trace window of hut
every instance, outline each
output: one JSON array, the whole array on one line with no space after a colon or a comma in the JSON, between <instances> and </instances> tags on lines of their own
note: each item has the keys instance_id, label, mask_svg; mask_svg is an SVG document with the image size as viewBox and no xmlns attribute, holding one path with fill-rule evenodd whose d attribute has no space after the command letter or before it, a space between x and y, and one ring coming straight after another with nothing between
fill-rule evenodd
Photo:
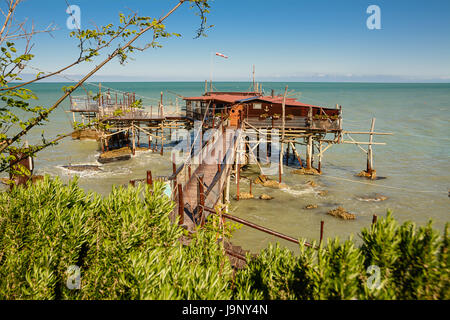
<instances>
[{"instance_id":1,"label":"window of hut","mask_svg":"<svg viewBox=\"0 0 450 320\"><path fill-rule=\"evenodd\" d=\"M260 103L254 103L253 106L254 111L255 110L260 109L262 109L262 104Z\"/></svg>"}]
</instances>

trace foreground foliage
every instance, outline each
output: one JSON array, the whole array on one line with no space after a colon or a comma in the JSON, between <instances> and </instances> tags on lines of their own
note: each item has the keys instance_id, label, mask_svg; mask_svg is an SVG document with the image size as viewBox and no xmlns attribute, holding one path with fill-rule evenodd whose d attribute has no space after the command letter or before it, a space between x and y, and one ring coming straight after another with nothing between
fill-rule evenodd
<instances>
[{"instance_id":1,"label":"foreground foliage","mask_svg":"<svg viewBox=\"0 0 450 320\"><path fill-rule=\"evenodd\" d=\"M352 239L342 242L335 238L318 250L301 246L298 255L277 245L268 247L255 258L248 257L248 267L233 274L230 264L216 238L226 232L218 229L214 223L199 231L188 246L181 245L180 238L186 232L168 219L174 204L164 194L164 184L155 183L153 190L143 186L135 188L114 187L109 197L103 198L93 193L86 194L74 180L65 186L59 179L51 180L47 177L43 181L26 189L21 187L0 194L0 299L449 299L449 284L448 227L442 237L429 224L418 228L412 223L397 224L390 213L368 229L361 231L362 247L356 247ZM73 279L72 266L78 266L81 273L78 287L69 286Z\"/></svg>"},{"instance_id":2,"label":"foreground foliage","mask_svg":"<svg viewBox=\"0 0 450 320\"><path fill-rule=\"evenodd\" d=\"M170 222L168 215L174 206L165 194L163 183L155 183L153 193L143 187L131 188L116 187L107 198L85 193L73 180L67 187L58 179L50 181L47 177L44 182L26 189L17 187L10 193L1 193L0 201L0 299L231 299L229 287L231 269L228 259L224 257L213 233L199 232L189 246L182 246L179 240L184 231ZM81 268L81 290L71 290L67 287L68 271L73 264Z\"/></svg>"}]
</instances>

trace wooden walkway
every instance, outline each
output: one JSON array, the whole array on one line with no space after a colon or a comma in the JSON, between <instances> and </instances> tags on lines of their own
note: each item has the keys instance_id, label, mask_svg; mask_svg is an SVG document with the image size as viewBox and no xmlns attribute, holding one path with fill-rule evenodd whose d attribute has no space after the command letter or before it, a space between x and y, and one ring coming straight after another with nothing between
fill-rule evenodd
<instances>
[{"instance_id":1,"label":"wooden walkway","mask_svg":"<svg viewBox=\"0 0 450 320\"><path fill-rule=\"evenodd\" d=\"M185 228L191 231L195 230L195 225L202 224L210 213L203 210L205 206L213 208L217 203L222 195L228 178L231 174L236 152L237 145L239 137L234 136L232 140L225 142L221 139L225 136L223 124L219 123L215 134L204 143L201 151L192 155L188 162L181 165L176 171L172 177L174 181L174 187L173 199L178 204L175 209L173 215L179 215ZM205 161L205 157L209 157L209 161Z\"/></svg>"}]
</instances>

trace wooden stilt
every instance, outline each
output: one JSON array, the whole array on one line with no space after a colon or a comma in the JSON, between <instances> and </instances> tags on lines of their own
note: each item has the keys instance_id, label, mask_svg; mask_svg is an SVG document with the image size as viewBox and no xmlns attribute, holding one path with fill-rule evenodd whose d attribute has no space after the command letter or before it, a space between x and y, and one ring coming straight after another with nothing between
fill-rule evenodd
<instances>
[{"instance_id":1,"label":"wooden stilt","mask_svg":"<svg viewBox=\"0 0 450 320\"><path fill-rule=\"evenodd\" d=\"M307 139L308 139L306 151L306 165L307 169L311 169L312 167L312 144L313 142L312 135L309 135Z\"/></svg>"},{"instance_id":2,"label":"wooden stilt","mask_svg":"<svg viewBox=\"0 0 450 320\"><path fill-rule=\"evenodd\" d=\"M373 149L372 151L373 135L375 122L375 118L372 118L370 134L368 149L367 156L367 172L368 174L372 174L373 168Z\"/></svg>"},{"instance_id":3,"label":"wooden stilt","mask_svg":"<svg viewBox=\"0 0 450 320\"><path fill-rule=\"evenodd\" d=\"M228 203L230 202L230 189L231 179L231 175L228 175L227 178L226 186L225 191L226 189L225 194L225 202Z\"/></svg>"},{"instance_id":4,"label":"wooden stilt","mask_svg":"<svg viewBox=\"0 0 450 320\"><path fill-rule=\"evenodd\" d=\"M135 155L135 137L134 126L133 123L131 128L132 132L132 154Z\"/></svg>"},{"instance_id":5,"label":"wooden stilt","mask_svg":"<svg viewBox=\"0 0 450 320\"><path fill-rule=\"evenodd\" d=\"M256 137L258 145L256 148L256 154L257 162L260 162L260 143L259 145L260 137L259 132L257 132L256 135Z\"/></svg>"},{"instance_id":6,"label":"wooden stilt","mask_svg":"<svg viewBox=\"0 0 450 320\"><path fill-rule=\"evenodd\" d=\"M290 143L292 147L292 149L300 165L300 167L303 167L303 164L300 156L297 151L295 146L294 143Z\"/></svg>"},{"instance_id":7,"label":"wooden stilt","mask_svg":"<svg viewBox=\"0 0 450 320\"><path fill-rule=\"evenodd\" d=\"M162 157L164 153L164 127L161 123L161 151L160 153Z\"/></svg>"},{"instance_id":8,"label":"wooden stilt","mask_svg":"<svg viewBox=\"0 0 450 320\"><path fill-rule=\"evenodd\" d=\"M377 221L377 215L375 214L373 215L372 224L375 224Z\"/></svg>"},{"instance_id":9,"label":"wooden stilt","mask_svg":"<svg viewBox=\"0 0 450 320\"><path fill-rule=\"evenodd\" d=\"M322 173L321 168L322 152L322 142L319 141L319 148L318 163L318 172L321 173Z\"/></svg>"},{"instance_id":10,"label":"wooden stilt","mask_svg":"<svg viewBox=\"0 0 450 320\"><path fill-rule=\"evenodd\" d=\"M236 170L237 184L237 191L236 200L239 201L240 189L240 165L239 162L236 166Z\"/></svg>"},{"instance_id":11,"label":"wooden stilt","mask_svg":"<svg viewBox=\"0 0 450 320\"><path fill-rule=\"evenodd\" d=\"M152 173L149 169L149 171L147 171L147 176L146 181L148 185L153 185Z\"/></svg>"},{"instance_id":12,"label":"wooden stilt","mask_svg":"<svg viewBox=\"0 0 450 320\"><path fill-rule=\"evenodd\" d=\"M324 226L324 221L321 221L320 232L320 239L319 246L321 245L323 240Z\"/></svg>"},{"instance_id":13,"label":"wooden stilt","mask_svg":"<svg viewBox=\"0 0 450 320\"><path fill-rule=\"evenodd\" d=\"M182 185L180 184L177 185L178 191L178 209L179 221L179 225L182 225L184 222L184 205L183 194Z\"/></svg>"}]
</instances>

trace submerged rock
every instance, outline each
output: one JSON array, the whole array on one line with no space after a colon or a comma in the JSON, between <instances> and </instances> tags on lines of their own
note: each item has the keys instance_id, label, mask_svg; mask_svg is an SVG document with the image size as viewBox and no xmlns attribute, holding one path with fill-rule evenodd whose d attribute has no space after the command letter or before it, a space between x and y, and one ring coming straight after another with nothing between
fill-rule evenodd
<instances>
[{"instance_id":1,"label":"submerged rock","mask_svg":"<svg viewBox=\"0 0 450 320\"><path fill-rule=\"evenodd\" d=\"M279 183L278 181L270 180L265 176L263 175L261 175L257 177L254 182L255 184L259 184L265 187L267 187L279 189L284 189L288 187L287 185L283 183Z\"/></svg>"},{"instance_id":2,"label":"submerged rock","mask_svg":"<svg viewBox=\"0 0 450 320\"><path fill-rule=\"evenodd\" d=\"M292 173L302 175L321 175L321 172L314 168L309 169L305 168L302 168L292 171Z\"/></svg>"},{"instance_id":3,"label":"submerged rock","mask_svg":"<svg viewBox=\"0 0 450 320\"><path fill-rule=\"evenodd\" d=\"M259 184L263 185L267 180L268 182L268 178L264 175L259 175L254 181L255 184Z\"/></svg>"},{"instance_id":4,"label":"submerged rock","mask_svg":"<svg viewBox=\"0 0 450 320\"><path fill-rule=\"evenodd\" d=\"M129 147L124 147L122 148L113 150L105 152L100 155L98 159L98 162L103 163L107 163L111 162L127 160L131 159L131 151Z\"/></svg>"},{"instance_id":5,"label":"submerged rock","mask_svg":"<svg viewBox=\"0 0 450 320\"><path fill-rule=\"evenodd\" d=\"M366 172L368 171L364 170L357 174L358 177L363 177L373 180L377 179L376 178L376 170L372 170L371 172Z\"/></svg>"},{"instance_id":6,"label":"submerged rock","mask_svg":"<svg viewBox=\"0 0 450 320\"><path fill-rule=\"evenodd\" d=\"M266 194L262 194L259 198L259 199L264 200L271 200L275 198L271 196Z\"/></svg>"},{"instance_id":7,"label":"submerged rock","mask_svg":"<svg viewBox=\"0 0 450 320\"><path fill-rule=\"evenodd\" d=\"M251 194L246 192L242 192L240 193L239 194L239 200L243 200L252 199L254 198L253 194Z\"/></svg>"},{"instance_id":8,"label":"submerged rock","mask_svg":"<svg viewBox=\"0 0 450 320\"><path fill-rule=\"evenodd\" d=\"M307 204L309 205L305 206L305 209L313 209L318 208L318 205L316 204Z\"/></svg>"},{"instance_id":9,"label":"submerged rock","mask_svg":"<svg viewBox=\"0 0 450 320\"><path fill-rule=\"evenodd\" d=\"M322 190L318 192L319 197L320 196L324 196L328 194L328 191L326 190Z\"/></svg>"},{"instance_id":10,"label":"submerged rock","mask_svg":"<svg viewBox=\"0 0 450 320\"><path fill-rule=\"evenodd\" d=\"M87 140L99 140L99 133L94 129L85 129L81 130L77 130L72 133L72 139Z\"/></svg>"},{"instance_id":11,"label":"submerged rock","mask_svg":"<svg viewBox=\"0 0 450 320\"><path fill-rule=\"evenodd\" d=\"M328 211L328 214L342 219L345 220L353 220L357 217L353 214L348 212L342 207L341 207L336 208L336 209Z\"/></svg>"}]
</instances>

